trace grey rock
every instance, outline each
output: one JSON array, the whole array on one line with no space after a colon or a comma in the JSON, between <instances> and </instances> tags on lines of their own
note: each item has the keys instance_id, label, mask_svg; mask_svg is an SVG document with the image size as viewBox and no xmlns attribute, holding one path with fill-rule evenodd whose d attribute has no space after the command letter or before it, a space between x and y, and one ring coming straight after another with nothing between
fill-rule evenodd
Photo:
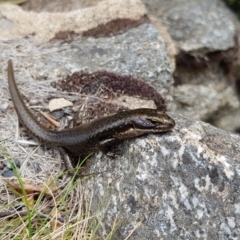
<instances>
[{"instance_id":1,"label":"grey rock","mask_svg":"<svg viewBox=\"0 0 240 240\"><path fill-rule=\"evenodd\" d=\"M72 114L72 110L69 108L64 108L63 110L64 114L69 114L67 115Z\"/></svg>"},{"instance_id":2,"label":"grey rock","mask_svg":"<svg viewBox=\"0 0 240 240\"><path fill-rule=\"evenodd\" d=\"M70 96L70 101L73 102L77 102L79 99L79 97L77 96L72 96L71 98Z\"/></svg>"},{"instance_id":3,"label":"grey rock","mask_svg":"<svg viewBox=\"0 0 240 240\"><path fill-rule=\"evenodd\" d=\"M240 120L239 122L240 116L240 109L233 111L230 115L229 112L225 113L224 111L220 113L217 115L218 119L217 121L213 122L213 125L219 128L224 129L227 131L231 132L235 132L236 130L239 134L240 128Z\"/></svg>"},{"instance_id":4,"label":"grey rock","mask_svg":"<svg viewBox=\"0 0 240 240\"><path fill-rule=\"evenodd\" d=\"M177 123L176 127L173 131L162 134L152 134L124 142L119 147L122 154L113 160L98 154L87 174L96 173L83 182L86 196L92 199L92 209L94 213L100 211L97 215L100 224L99 235L106 236L112 228L115 221L125 220L116 233L113 239L125 239L129 234L133 233L129 239L236 239L240 234L240 194L239 190L240 178L240 168L239 164L240 150L239 136L222 131L207 124L172 114ZM90 71L103 70L140 77L153 84L159 90L167 94L171 93L173 68L170 63L164 40L154 26L150 24L143 24L138 27L118 35L104 38L90 38L74 37L72 42L57 44L50 43L46 46L38 47L26 38L1 45L2 70L6 68L6 60L11 56L15 56L16 72L19 76L19 82L31 76L36 79L52 81L77 71ZM171 2L172 7L164 9L161 13L161 17L165 22L171 35L179 49L202 54L214 50L224 50L233 46L234 27L227 10L223 9L220 1L201 1L197 6L195 1L165 1L158 2ZM225 101L223 105L219 103L224 99L219 97L216 103L214 98L226 90L224 83L224 75L217 66L215 71L207 72L202 70L197 77L190 72L184 86L175 89L174 93L180 99L177 103L183 104L190 103L189 99L195 100L195 104L183 114L191 113L191 118L197 115L201 118L211 115L224 105L235 103L227 99L230 95L224 94ZM199 84L205 84L201 88L205 94L203 98L197 98L198 88L193 85L187 88L192 79ZM210 79L215 88L205 90ZM204 108L197 108L195 112L191 111L197 103ZM5 69L0 74L4 80L6 76ZM185 95L193 93L187 101ZM224 34L222 41L218 34ZM212 104L211 111L205 111ZM211 40L211 30L215 30ZM222 25L214 29L220 22Z\"/></svg>"},{"instance_id":5,"label":"grey rock","mask_svg":"<svg viewBox=\"0 0 240 240\"><path fill-rule=\"evenodd\" d=\"M240 127L239 116L239 106L240 106L239 99L234 89L232 84L229 84L229 75L226 75L217 63L209 63L208 68L191 70L189 69L177 69L175 73L175 80L178 81L178 79L183 80L184 82L175 86L173 92L173 102L172 107L173 111L179 114L182 114L190 118L198 120L208 121L216 126L228 131L234 131Z\"/></svg>"},{"instance_id":6,"label":"grey rock","mask_svg":"<svg viewBox=\"0 0 240 240\"><path fill-rule=\"evenodd\" d=\"M2 177L8 178L16 176L15 175L15 174L13 170L7 170L3 171L1 175L2 175Z\"/></svg>"},{"instance_id":7,"label":"grey rock","mask_svg":"<svg viewBox=\"0 0 240 240\"><path fill-rule=\"evenodd\" d=\"M235 94L232 88L226 85L223 78L217 78L216 74L215 77L216 79L207 79L209 80L208 84L204 82L198 86L194 84L185 84L177 86L174 89L173 94L175 106L175 113L182 114L190 118L198 120L198 119L205 120L212 119L216 126L222 127L222 129L229 130L235 130L229 126L233 123L234 112L239 108L239 104L238 99ZM222 118L226 118L224 117L228 116L228 118L232 118L232 122L226 122L223 124ZM227 109L225 110L222 115L215 113L221 110L223 111L223 109ZM210 69L205 72L211 73ZM236 118L235 122L240 121ZM216 80L219 80L218 84ZM222 124L218 123L222 121ZM236 126L236 124L233 125Z\"/></svg>"},{"instance_id":8,"label":"grey rock","mask_svg":"<svg viewBox=\"0 0 240 240\"><path fill-rule=\"evenodd\" d=\"M32 162L31 164L34 169L36 172L40 172L41 168L40 164L36 162Z\"/></svg>"},{"instance_id":9,"label":"grey rock","mask_svg":"<svg viewBox=\"0 0 240 240\"><path fill-rule=\"evenodd\" d=\"M208 121L223 129L234 131L240 127L239 118L236 113L239 108L239 100L233 88L233 68L232 66L237 55L238 48L234 41L239 25L234 15L226 6L222 0L215 0L211 1L207 0L200 1L196 0L172 0L168 1L164 0L151 1L144 1L151 14L154 14L166 27L178 51L176 58L176 69L174 75L175 85L173 91L173 103L171 108L174 112L199 120ZM239 66L235 69L239 72Z\"/></svg>"},{"instance_id":10,"label":"grey rock","mask_svg":"<svg viewBox=\"0 0 240 240\"><path fill-rule=\"evenodd\" d=\"M223 131L203 122L193 121L177 115L172 114L177 124L173 131L163 134L154 134L126 142L120 146L124 155L114 160L101 157L101 161L94 160L88 173L104 173L94 175L83 183L88 195L93 192L92 201L93 211L99 211L100 235L104 235L109 232L114 221L125 220L112 239L125 239L131 231L135 230L129 239L143 240L148 239L209 239L213 240L222 239L236 239L240 234L240 140L239 136Z\"/></svg>"},{"instance_id":11,"label":"grey rock","mask_svg":"<svg viewBox=\"0 0 240 240\"><path fill-rule=\"evenodd\" d=\"M64 111L62 110L57 110L59 111L52 112L51 115L57 120L58 120L64 116Z\"/></svg>"},{"instance_id":12,"label":"grey rock","mask_svg":"<svg viewBox=\"0 0 240 240\"><path fill-rule=\"evenodd\" d=\"M167 28L172 38L179 49L186 52L205 52L228 49L234 46L234 35L236 34L234 21L235 19L234 15L226 7L221 0L216 0L212 1L206 0L201 1L195 0L187 1L189 0L176 0L172 1L159 0L155 1L145 1L147 7L159 18L160 18Z\"/></svg>"},{"instance_id":13,"label":"grey rock","mask_svg":"<svg viewBox=\"0 0 240 240\"><path fill-rule=\"evenodd\" d=\"M22 8L29 11L41 12L41 11L45 12L49 11L50 12L60 12L73 11L80 8L90 6L95 2L97 2L93 0L83 1L69 0L71 1L60 0L56 2L50 2L47 0L33 1L35 0L29 0L22 4L21 5Z\"/></svg>"},{"instance_id":14,"label":"grey rock","mask_svg":"<svg viewBox=\"0 0 240 240\"><path fill-rule=\"evenodd\" d=\"M21 163L19 159L14 159L14 161L17 167L20 168L21 167Z\"/></svg>"},{"instance_id":15,"label":"grey rock","mask_svg":"<svg viewBox=\"0 0 240 240\"><path fill-rule=\"evenodd\" d=\"M145 23L124 33L115 36L100 38L83 38L79 36L75 37L71 43L59 45L52 45L52 51L41 49L36 46L29 41L23 39L17 42L19 47L28 45L29 53L29 58L24 55L24 59L12 48L3 48L2 58L5 60L5 56L12 55L19 56L18 61L21 62L21 69L26 68L33 77L41 80L46 79L50 80L58 78L62 79L67 75L77 71L88 71L90 72L102 70L117 73L123 75L130 75L144 79L153 85L162 92L166 94L170 92L173 81L172 75L173 69L170 63L166 46L164 41L155 27L151 24ZM32 56L32 52L36 52L36 56ZM14 62L15 67L19 67L19 63L17 66Z\"/></svg>"},{"instance_id":16,"label":"grey rock","mask_svg":"<svg viewBox=\"0 0 240 240\"><path fill-rule=\"evenodd\" d=\"M9 105L9 103L3 103L0 107L0 112L2 113L6 113L7 109Z\"/></svg>"}]
</instances>

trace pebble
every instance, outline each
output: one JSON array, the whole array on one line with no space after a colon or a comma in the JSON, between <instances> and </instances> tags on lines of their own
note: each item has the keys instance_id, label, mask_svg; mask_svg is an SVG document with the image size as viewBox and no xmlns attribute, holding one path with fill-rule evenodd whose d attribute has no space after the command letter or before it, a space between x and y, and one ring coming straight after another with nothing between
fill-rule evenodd
<instances>
[{"instance_id":1,"label":"pebble","mask_svg":"<svg viewBox=\"0 0 240 240\"><path fill-rule=\"evenodd\" d=\"M2 113L6 113L7 109L9 105L9 103L3 103L0 107L0 112Z\"/></svg>"},{"instance_id":2,"label":"pebble","mask_svg":"<svg viewBox=\"0 0 240 240\"><path fill-rule=\"evenodd\" d=\"M64 116L64 111L63 110L59 110L59 111L52 112L51 115L57 120L58 120Z\"/></svg>"},{"instance_id":3,"label":"pebble","mask_svg":"<svg viewBox=\"0 0 240 240\"><path fill-rule=\"evenodd\" d=\"M32 166L36 172L40 172L41 170L40 164L36 162L32 162Z\"/></svg>"},{"instance_id":4,"label":"pebble","mask_svg":"<svg viewBox=\"0 0 240 240\"><path fill-rule=\"evenodd\" d=\"M19 159L14 159L14 161L17 167L20 168L21 167L21 163Z\"/></svg>"},{"instance_id":5,"label":"pebble","mask_svg":"<svg viewBox=\"0 0 240 240\"><path fill-rule=\"evenodd\" d=\"M40 104L39 100L33 99L32 98L29 102L30 107L31 106L35 106Z\"/></svg>"},{"instance_id":6,"label":"pebble","mask_svg":"<svg viewBox=\"0 0 240 240\"><path fill-rule=\"evenodd\" d=\"M4 177L9 178L15 176L15 175L14 171L10 170L6 170L4 171L3 171L1 175Z\"/></svg>"},{"instance_id":7,"label":"pebble","mask_svg":"<svg viewBox=\"0 0 240 240\"><path fill-rule=\"evenodd\" d=\"M75 102L79 101L79 97L77 96L72 96L70 99L71 102Z\"/></svg>"},{"instance_id":8,"label":"pebble","mask_svg":"<svg viewBox=\"0 0 240 240\"><path fill-rule=\"evenodd\" d=\"M68 114L72 114L72 110L69 108L65 108L63 109L64 113L70 115Z\"/></svg>"}]
</instances>

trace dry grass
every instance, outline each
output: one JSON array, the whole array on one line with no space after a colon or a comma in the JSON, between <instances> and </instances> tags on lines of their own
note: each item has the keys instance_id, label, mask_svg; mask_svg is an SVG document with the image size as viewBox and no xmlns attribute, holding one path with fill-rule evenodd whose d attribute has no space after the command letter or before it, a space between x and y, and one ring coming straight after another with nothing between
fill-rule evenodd
<instances>
[{"instance_id":1,"label":"dry grass","mask_svg":"<svg viewBox=\"0 0 240 240\"><path fill-rule=\"evenodd\" d=\"M99 219L103 219L106 209L101 210L101 203L96 213L91 213L91 202L92 196L85 196L81 182L87 180L88 177L80 179L75 176L69 177L64 173L58 176L50 175L46 181L43 181L37 176L31 178L23 178L19 170L14 164L13 158L11 157L2 141L0 141L0 152L11 164L14 170L16 177L10 178L1 178L0 195L0 240L15 239L40 239L44 240L53 239L79 239L83 240L96 239L102 239L111 240L116 231L123 223L124 219L118 220L116 219L112 226L112 229L105 238L98 236L98 230L100 226ZM126 239L135 231L133 230ZM103 202L108 200L103 198ZM80 170L78 168L76 172Z\"/></svg>"},{"instance_id":2,"label":"dry grass","mask_svg":"<svg viewBox=\"0 0 240 240\"><path fill-rule=\"evenodd\" d=\"M73 181L73 178L66 177L66 175L60 175L56 177L52 175L45 181L40 180L37 176L30 179L28 178L22 178L19 171L15 168L15 172L16 178L10 180L18 185L19 189L11 187L8 183L9 179L1 179L1 184L0 189L1 193L0 198L0 239L59 239L95 239L96 228L92 227L95 220L95 215L90 213L91 200L86 202L84 198L85 198L80 179ZM1 152L10 162L12 159L1 141ZM37 187L39 187L40 191L36 191ZM30 191L31 186L34 191Z\"/></svg>"}]
</instances>

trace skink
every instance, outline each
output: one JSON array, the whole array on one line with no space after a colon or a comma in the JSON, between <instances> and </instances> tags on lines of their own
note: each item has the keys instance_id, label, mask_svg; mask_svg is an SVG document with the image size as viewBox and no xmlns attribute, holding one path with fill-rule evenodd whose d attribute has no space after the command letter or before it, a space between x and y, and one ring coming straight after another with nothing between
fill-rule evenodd
<instances>
[{"instance_id":1,"label":"skink","mask_svg":"<svg viewBox=\"0 0 240 240\"><path fill-rule=\"evenodd\" d=\"M160 132L171 130L175 125L175 121L165 113L155 109L148 109L144 108L120 112L114 115L101 118L85 124L69 129L58 131L53 131L46 128L40 124L26 106L20 94L17 86L15 80L12 61L8 60L8 80L9 88L14 105L20 121L31 134L42 144L59 149L61 153L67 153L71 155L78 155L83 156L99 150L104 150L105 147L119 142L123 140L128 139L149 133ZM64 160L67 168L72 170L72 164L68 157L64 156Z\"/></svg>"}]
</instances>

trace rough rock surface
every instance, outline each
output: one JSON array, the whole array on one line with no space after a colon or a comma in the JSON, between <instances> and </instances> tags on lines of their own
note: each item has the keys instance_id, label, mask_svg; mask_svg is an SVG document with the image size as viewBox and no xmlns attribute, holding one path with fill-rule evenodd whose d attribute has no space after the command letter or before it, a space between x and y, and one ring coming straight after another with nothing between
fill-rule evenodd
<instances>
[{"instance_id":1,"label":"rough rock surface","mask_svg":"<svg viewBox=\"0 0 240 240\"><path fill-rule=\"evenodd\" d=\"M239 101L233 88L234 84L233 67L233 63L237 57L238 47L237 41L233 39L237 36L237 29L239 29L239 24L235 17L225 5L224 1L218 0L211 1L205 0L200 2L196 0L187 1L185 0L168 1L162 0L144 1L150 13L155 15L167 29L178 52L176 56L176 69L174 74L175 86L173 92L174 101L172 108L177 113L183 114L191 118L207 121L223 129L234 131L238 128L240 124L237 124L240 114L239 107Z\"/></svg>"},{"instance_id":2,"label":"rough rock surface","mask_svg":"<svg viewBox=\"0 0 240 240\"><path fill-rule=\"evenodd\" d=\"M177 124L173 131L163 134L153 134L124 142L117 148L119 155L114 159L110 159L100 153L90 159L91 167L87 173L95 173L84 182L87 201L93 195L93 211L99 211L100 235L107 235L116 222L124 220L113 239L123 239L132 233L130 239L223 239L237 239L240 234L240 162L240 140L239 136L228 133L203 122L192 120L196 118L210 118L222 109L237 108L238 102L231 89L226 82L227 77L220 63L211 58L207 66L192 69L185 65L178 66L175 75L175 111L191 117L188 119L176 114L171 114ZM26 12L15 6L0 6L0 51L0 77L1 81L0 94L0 105L10 103L6 75L7 61L10 57L14 61L15 71L19 87L25 81L25 88L21 87L21 92L31 100L54 95L59 97L59 93L49 87L49 82L61 79L76 71L88 71L105 70L124 75L128 74L146 80L164 94L171 94L173 66L172 52L168 51L167 31L160 31L149 22L144 22L117 34L109 34L104 37L88 36L83 37L81 34L102 24L100 30L104 30L108 23L120 18L130 17L134 21L141 19L146 12L140 1L125 0L125 1L110 0L101 2L94 8L62 13L40 13ZM183 50L196 58L196 53L200 53L210 58L207 54L216 51L228 50L234 46L233 38L235 31L232 17L221 1L174 1L154 1L147 2L149 9L156 5L160 12L156 15L167 27L178 50ZM36 150L31 147L19 146L14 142L16 115L10 105L6 113L1 113L1 123L0 134L6 143L6 147L22 162L21 175L29 177L36 176L35 170L31 167L32 160L39 165L40 179L61 172L59 160L40 148ZM55 37L60 30L66 32L67 38ZM218 34L224 34L225 38L221 39ZM80 18L85 21L75 21ZM42 81L37 84L35 80ZM213 28L214 34L210 35Z\"/></svg>"},{"instance_id":3,"label":"rough rock surface","mask_svg":"<svg viewBox=\"0 0 240 240\"><path fill-rule=\"evenodd\" d=\"M203 122L193 121L183 117L172 114L177 124L176 128L172 131L162 135L157 134L127 142L121 147L124 154L114 160L106 158L95 159L90 172L100 173L92 176L85 184L90 194L94 188L93 198L93 210L103 210L99 216L101 223L101 234L106 234L112 226L114 221L125 220L113 239L125 239L131 231L135 231L129 239L168 239L205 239L218 240L237 239L240 234L240 192L239 188L240 180L240 137L221 130Z\"/></svg>"},{"instance_id":4,"label":"rough rock surface","mask_svg":"<svg viewBox=\"0 0 240 240\"><path fill-rule=\"evenodd\" d=\"M2 54L1 69L6 68L8 58L12 57L16 69L25 74L21 69L27 69L35 78L40 80L45 79L51 80L61 76L61 78L76 71L87 71L91 72L99 70L103 70L126 75L130 75L142 78L156 86L156 88L165 93L169 92L173 83L172 74L173 70L169 60L164 41L155 27L147 22L138 27L131 29L124 33L112 37L96 38L83 38L79 36L75 37L70 43L66 43L61 45L57 44L49 44L39 48L29 41L24 39L9 43L2 44ZM28 76L17 77L21 83L21 78L25 79L30 77ZM6 79L6 73L2 70L2 78ZM17 49L11 46L18 45ZM51 46L51 51L47 50Z\"/></svg>"},{"instance_id":5,"label":"rough rock surface","mask_svg":"<svg viewBox=\"0 0 240 240\"><path fill-rule=\"evenodd\" d=\"M173 1L157 0L155 1L144 1L151 12L153 12L157 17L161 18L164 24L166 25L171 36L179 50L187 52L198 52L198 54L220 50L225 50L234 46L235 27L233 14L226 8L221 0L216 0L212 1L204 0L200 2L197 0L185 1L187 0L175 0Z\"/></svg>"},{"instance_id":6,"label":"rough rock surface","mask_svg":"<svg viewBox=\"0 0 240 240\"><path fill-rule=\"evenodd\" d=\"M21 4L21 6L24 10L28 11L43 12L43 11L48 12L67 12L75 10L80 8L91 7L104 0L67 0L69 1L61 0L56 1L42 0L37 0L39 1L31 0L27 0L25 3Z\"/></svg>"},{"instance_id":7,"label":"rough rock surface","mask_svg":"<svg viewBox=\"0 0 240 240\"><path fill-rule=\"evenodd\" d=\"M3 39L14 39L28 35L38 43L47 42L55 37L56 34L60 32L73 32L79 34L99 26L99 25L108 23L112 20L117 19L127 19L136 20L142 17L147 13L142 3L138 0L131 1L127 0L118 1L114 0L106 0L108 1L103 1L93 7L85 8L63 13L64 12L51 13L53 12L45 12L37 13L32 11L28 12L21 9L20 7L9 4L3 5L0 6L0 37Z\"/></svg>"},{"instance_id":8,"label":"rough rock surface","mask_svg":"<svg viewBox=\"0 0 240 240\"><path fill-rule=\"evenodd\" d=\"M0 130L4 140L7 140L6 145L20 160L26 162L21 169L22 176L31 176L35 174L35 170L31 166L31 161L36 159L35 153L29 156L31 147L26 151L26 155L18 156L18 152L22 154L21 146L16 145L12 145L15 134L16 115L12 110L12 104L10 101L7 79L6 67L9 57L13 60L16 78L19 87L22 94L30 101L39 101L42 103L41 108L47 105L47 99L53 97L63 97L70 99L67 93L60 93L50 86L50 82L62 79L73 72L80 71L85 71L89 72L102 70L123 75L129 75L140 78L149 83L164 94L170 94L173 81L172 75L173 68L169 58L165 42L157 30L150 22L146 22L117 34L98 38L73 35L70 41L61 40L37 45L34 37L22 38L7 41L5 40L0 42L0 73L1 85L0 92L1 94L0 105L10 103L7 113L1 116L1 126ZM58 158L44 152L45 159L48 159L46 165L42 160L38 161L46 176L52 172L57 172L61 171L59 167L61 163ZM34 13L39 21L42 19L43 26L45 22L44 16L49 13ZM17 6L10 6L0 7L0 11L6 8L11 12L18 7ZM142 101L135 101L135 108L144 106ZM136 3L134 12L138 12L137 8L139 1L131 1L131 4ZM21 10L18 10L27 20L29 13L25 13ZM14 31L17 27L11 27L4 32ZM0 21L7 19L1 15ZM112 20L119 16L111 15ZM99 11L99 6L94 10ZM68 13L65 19L68 19ZM14 24L18 26L19 22ZM7 10L3 13L7 14ZM52 16L51 12L48 16ZM43 155L43 151L39 154ZM25 167L29 164L30 167Z\"/></svg>"}]
</instances>

